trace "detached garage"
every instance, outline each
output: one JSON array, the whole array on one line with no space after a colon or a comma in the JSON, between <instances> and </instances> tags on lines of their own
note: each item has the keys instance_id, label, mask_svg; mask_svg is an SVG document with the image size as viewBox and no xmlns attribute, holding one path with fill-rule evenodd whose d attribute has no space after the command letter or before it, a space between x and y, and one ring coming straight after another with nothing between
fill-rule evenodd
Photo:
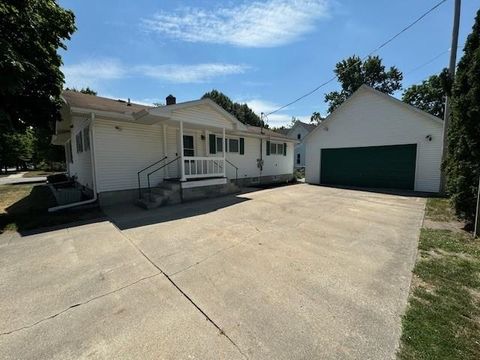
<instances>
[{"instance_id":1,"label":"detached garage","mask_svg":"<svg viewBox=\"0 0 480 360\"><path fill-rule=\"evenodd\" d=\"M439 192L442 143L442 120L385 94L364 85L356 92L306 137L306 183L372 188L398 189L428 192Z\"/></svg>"}]
</instances>

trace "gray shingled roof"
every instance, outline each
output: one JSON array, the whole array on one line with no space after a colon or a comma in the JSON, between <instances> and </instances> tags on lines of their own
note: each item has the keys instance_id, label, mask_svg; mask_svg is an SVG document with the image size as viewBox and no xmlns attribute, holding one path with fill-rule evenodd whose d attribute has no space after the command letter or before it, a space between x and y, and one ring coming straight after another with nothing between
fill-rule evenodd
<instances>
[{"instance_id":1,"label":"gray shingled roof","mask_svg":"<svg viewBox=\"0 0 480 360\"><path fill-rule=\"evenodd\" d=\"M67 102L70 107L76 107L117 113L122 114L131 114L146 109L154 107L150 106L132 103L128 106L126 101L91 95L69 90L64 90L61 95Z\"/></svg>"}]
</instances>

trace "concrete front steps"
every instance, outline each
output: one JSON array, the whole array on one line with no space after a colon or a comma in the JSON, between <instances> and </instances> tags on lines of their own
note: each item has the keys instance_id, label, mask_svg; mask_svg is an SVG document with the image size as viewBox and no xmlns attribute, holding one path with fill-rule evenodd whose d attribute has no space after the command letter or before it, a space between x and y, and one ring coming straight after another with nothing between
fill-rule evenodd
<instances>
[{"instance_id":1,"label":"concrete front steps","mask_svg":"<svg viewBox=\"0 0 480 360\"><path fill-rule=\"evenodd\" d=\"M140 199L136 200L135 204L140 207L147 209L157 208L166 205L177 204L181 202L181 190L179 182L165 181L157 186L148 190L144 190Z\"/></svg>"},{"instance_id":2,"label":"concrete front steps","mask_svg":"<svg viewBox=\"0 0 480 360\"><path fill-rule=\"evenodd\" d=\"M183 202L223 196L240 192L240 188L233 182L231 182L224 178L220 182L217 177L216 179L202 179L184 182L176 181L164 181L150 191L144 190L140 199L136 200L135 204L140 207L146 209L151 209L163 206L177 204Z\"/></svg>"}]
</instances>

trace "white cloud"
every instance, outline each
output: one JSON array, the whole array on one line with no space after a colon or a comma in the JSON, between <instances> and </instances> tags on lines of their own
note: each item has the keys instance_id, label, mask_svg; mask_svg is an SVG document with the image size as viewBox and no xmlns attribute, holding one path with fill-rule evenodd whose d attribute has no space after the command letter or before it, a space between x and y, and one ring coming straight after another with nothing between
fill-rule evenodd
<instances>
[{"instance_id":1,"label":"white cloud","mask_svg":"<svg viewBox=\"0 0 480 360\"><path fill-rule=\"evenodd\" d=\"M209 11L197 8L183 8L171 13L163 11L157 13L149 19L144 19L143 24L147 29L175 39L190 42L199 42L223 44L229 44L244 47L273 47L283 45L291 42L314 29L316 21L329 15L329 0L268 0L266 1L256 1L229 7L222 7Z\"/></svg>"},{"instance_id":2,"label":"white cloud","mask_svg":"<svg viewBox=\"0 0 480 360\"><path fill-rule=\"evenodd\" d=\"M126 73L125 68L117 60L109 59L100 59L96 60L87 60L83 62L71 65L67 65L63 66L62 70L65 76L66 86L69 87L76 87L80 88L90 86L90 87L95 86L106 80L111 80L123 78Z\"/></svg>"},{"instance_id":3,"label":"white cloud","mask_svg":"<svg viewBox=\"0 0 480 360\"><path fill-rule=\"evenodd\" d=\"M306 122L310 122L310 115L298 116L292 114L288 107L283 109L277 113L268 115L266 121L271 127L290 126L292 120L292 116L294 116L300 120ZM253 99L245 101L238 101L241 103L246 103L259 117L262 112L266 114L279 108L281 105L276 103L259 99Z\"/></svg>"},{"instance_id":4,"label":"white cloud","mask_svg":"<svg viewBox=\"0 0 480 360\"><path fill-rule=\"evenodd\" d=\"M217 77L244 73L249 67L245 65L237 64L211 63L189 65L173 64L151 65L139 65L132 67L126 66L117 60L109 59L92 59L76 64L63 66L62 70L65 76L66 87L72 87L81 88L89 86L94 87L100 86L107 81L112 80L135 76L144 76L167 81L171 83L199 83L209 81Z\"/></svg>"},{"instance_id":5,"label":"white cloud","mask_svg":"<svg viewBox=\"0 0 480 360\"><path fill-rule=\"evenodd\" d=\"M205 63L207 64L184 65L173 64L163 65L144 65L138 66L134 69L145 76L168 81L174 83L197 83L209 81L216 77L244 73L249 67L245 65L214 63Z\"/></svg>"}]
</instances>

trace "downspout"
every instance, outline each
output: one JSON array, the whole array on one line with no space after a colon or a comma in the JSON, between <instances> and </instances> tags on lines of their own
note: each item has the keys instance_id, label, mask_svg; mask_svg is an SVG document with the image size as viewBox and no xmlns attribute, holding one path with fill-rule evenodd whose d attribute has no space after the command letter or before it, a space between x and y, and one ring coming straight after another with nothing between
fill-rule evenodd
<instances>
[{"instance_id":1,"label":"downspout","mask_svg":"<svg viewBox=\"0 0 480 360\"><path fill-rule=\"evenodd\" d=\"M95 117L95 113L91 112L90 129L90 145L91 163L92 171L93 193L93 198L88 200L58 206L54 207L48 209L48 212L54 212L65 209L78 206L85 205L96 202L98 197L97 191L96 176L96 169L94 152L95 150L94 123Z\"/></svg>"},{"instance_id":2,"label":"downspout","mask_svg":"<svg viewBox=\"0 0 480 360\"><path fill-rule=\"evenodd\" d=\"M259 161L260 159L258 166L260 170L259 178L259 182L261 182L261 178L263 169L263 137L264 133L263 128L264 130L264 122L263 117L264 119L264 114L262 111L261 116L261 124L260 129L261 127L260 144L260 156Z\"/></svg>"}]
</instances>

